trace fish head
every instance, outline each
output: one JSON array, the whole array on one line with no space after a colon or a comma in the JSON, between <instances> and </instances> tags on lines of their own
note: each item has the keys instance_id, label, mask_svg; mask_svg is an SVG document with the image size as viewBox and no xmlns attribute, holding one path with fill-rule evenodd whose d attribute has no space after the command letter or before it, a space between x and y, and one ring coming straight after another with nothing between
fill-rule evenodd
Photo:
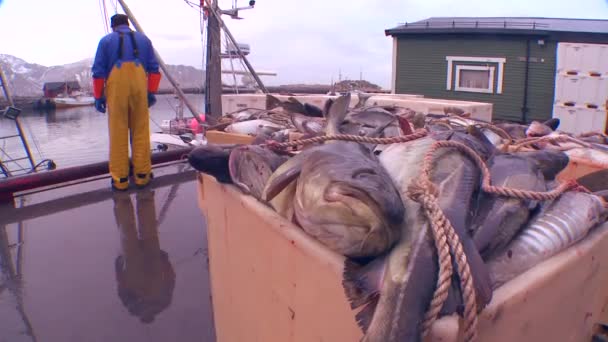
<instances>
[{"instance_id":1,"label":"fish head","mask_svg":"<svg viewBox=\"0 0 608 342\"><path fill-rule=\"evenodd\" d=\"M214 176L219 182L226 183L230 183L231 181L229 170L229 158L231 150L214 144L209 144L197 147L190 152L187 157L190 165L199 172Z\"/></svg>"},{"instance_id":2,"label":"fish head","mask_svg":"<svg viewBox=\"0 0 608 342\"><path fill-rule=\"evenodd\" d=\"M552 118L542 123L548 127L552 130L555 131L559 127L560 123L560 119L558 118Z\"/></svg>"},{"instance_id":3,"label":"fish head","mask_svg":"<svg viewBox=\"0 0 608 342\"><path fill-rule=\"evenodd\" d=\"M539 137L548 135L552 133L553 129L543 123L537 121L533 121L526 130L526 136L531 137Z\"/></svg>"},{"instance_id":4,"label":"fish head","mask_svg":"<svg viewBox=\"0 0 608 342\"><path fill-rule=\"evenodd\" d=\"M397 242L400 236L400 226L403 220L405 210L401 198L390 177L380 165L360 164L346 158L342 159L339 155L318 153L323 151L311 153L302 169L295 201L297 218L302 226L310 227L319 233L314 235L327 246L349 257L372 257L386 251ZM350 143L357 148L358 144ZM331 164L330 159L334 160Z\"/></svg>"}]
</instances>

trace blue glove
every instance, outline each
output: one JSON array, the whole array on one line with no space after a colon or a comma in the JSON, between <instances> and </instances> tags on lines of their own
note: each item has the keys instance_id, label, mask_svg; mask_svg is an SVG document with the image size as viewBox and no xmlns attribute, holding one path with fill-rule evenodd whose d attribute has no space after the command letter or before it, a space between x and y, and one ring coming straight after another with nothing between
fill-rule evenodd
<instances>
[{"instance_id":1,"label":"blue glove","mask_svg":"<svg viewBox=\"0 0 608 342\"><path fill-rule=\"evenodd\" d=\"M99 112L104 113L106 112L106 101L105 97L102 97L98 99L95 99L95 107Z\"/></svg>"},{"instance_id":2,"label":"blue glove","mask_svg":"<svg viewBox=\"0 0 608 342\"><path fill-rule=\"evenodd\" d=\"M157 101L155 95L152 93L148 92L148 107L149 107L153 106L156 102Z\"/></svg>"}]
</instances>

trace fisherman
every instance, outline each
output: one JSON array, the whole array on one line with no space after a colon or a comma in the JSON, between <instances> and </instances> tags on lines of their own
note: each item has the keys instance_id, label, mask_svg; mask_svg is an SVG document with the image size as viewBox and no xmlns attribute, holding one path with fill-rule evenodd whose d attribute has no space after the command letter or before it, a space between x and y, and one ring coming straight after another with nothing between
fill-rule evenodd
<instances>
[{"instance_id":1,"label":"fisherman","mask_svg":"<svg viewBox=\"0 0 608 342\"><path fill-rule=\"evenodd\" d=\"M96 110L105 114L107 101L110 145L109 168L112 188L116 190L127 190L129 183L129 175L133 172L136 187L145 187L152 177L149 119L149 107L156 103L155 93L158 89L161 77L151 41L144 34L130 30L127 15L117 14L111 17L111 25L113 32L100 39L92 69L93 85ZM130 170L129 157L129 133L131 145L133 170Z\"/></svg>"}]
</instances>

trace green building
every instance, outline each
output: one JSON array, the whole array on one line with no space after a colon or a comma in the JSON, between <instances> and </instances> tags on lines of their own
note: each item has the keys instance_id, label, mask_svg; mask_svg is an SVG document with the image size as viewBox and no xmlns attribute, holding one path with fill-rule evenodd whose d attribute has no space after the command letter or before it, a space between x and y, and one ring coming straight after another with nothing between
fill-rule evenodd
<instances>
[{"instance_id":1,"label":"green building","mask_svg":"<svg viewBox=\"0 0 608 342\"><path fill-rule=\"evenodd\" d=\"M605 102L608 92L591 96L589 92L598 92L608 82L608 44L608 20L533 18L514 18L438 17L400 25L385 31L386 35L393 37L392 89L394 93L422 94L426 97L493 103L493 121L529 122L533 120L545 120L554 116L567 115L557 113L558 106L571 110L568 119L574 123L574 110L604 110L604 121L593 125L605 124ZM585 91L579 86L583 77L585 82Z\"/></svg>"}]
</instances>

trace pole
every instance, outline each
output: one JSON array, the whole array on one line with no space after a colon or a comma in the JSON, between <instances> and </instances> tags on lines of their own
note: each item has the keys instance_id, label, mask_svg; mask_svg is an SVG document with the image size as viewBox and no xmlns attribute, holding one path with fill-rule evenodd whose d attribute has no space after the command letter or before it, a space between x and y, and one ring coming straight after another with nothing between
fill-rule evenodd
<instances>
[{"instance_id":1,"label":"pole","mask_svg":"<svg viewBox=\"0 0 608 342\"><path fill-rule=\"evenodd\" d=\"M235 47L239 55L243 60L245 64L249 71L252 75L259 87L264 93L268 93L266 88L249 62L238 46L236 41L229 30L226 26L217 10L217 7L212 7L211 6L210 0L205 0L211 11L213 15L217 20L220 25L224 30L231 41ZM217 6L217 0L214 0L216 6Z\"/></svg>"},{"instance_id":2,"label":"pole","mask_svg":"<svg viewBox=\"0 0 608 342\"><path fill-rule=\"evenodd\" d=\"M8 87L8 84L3 71L0 67L0 81L2 82L2 86L4 91L5 96L8 102L11 107L14 107L14 103Z\"/></svg>"},{"instance_id":3,"label":"pole","mask_svg":"<svg viewBox=\"0 0 608 342\"><path fill-rule=\"evenodd\" d=\"M35 167L35 163L30 149L25 137L19 118L15 116L15 122L18 133L26 152L29 161L32 169L36 168ZM0 81L1 81L5 96L10 106L13 107L15 106L8 85L7 80L1 67L0 69Z\"/></svg>"},{"instance_id":4,"label":"pole","mask_svg":"<svg viewBox=\"0 0 608 342\"><path fill-rule=\"evenodd\" d=\"M221 44L220 27L217 18L213 15L208 16L207 31L207 59L206 72L205 95L206 113L212 125L222 116L222 89L221 66ZM209 7L209 11L215 12L215 7ZM213 6L217 6L217 0L214 0Z\"/></svg>"},{"instance_id":5,"label":"pole","mask_svg":"<svg viewBox=\"0 0 608 342\"><path fill-rule=\"evenodd\" d=\"M527 39L526 44L526 60L524 82L524 89L522 109L522 119L521 117L522 124L527 124L528 119L527 116L529 109L527 105L528 103L528 90L529 78L530 56L530 39Z\"/></svg>"},{"instance_id":6,"label":"pole","mask_svg":"<svg viewBox=\"0 0 608 342\"><path fill-rule=\"evenodd\" d=\"M154 52L157 59L161 68L164 72L166 77L176 90L181 99L182 99L191 112L192 116L202 125L206 128L208 125L201 120L197 111L192 104L188 101L183 92L179 87L177 83L170 74L167 67L159 54L155 48ZM127 6L123 0L118 0L126 14L129 18L138 32L144 33L144 31L136 20L133 14Z\"/></svg>"}]
</instances>

